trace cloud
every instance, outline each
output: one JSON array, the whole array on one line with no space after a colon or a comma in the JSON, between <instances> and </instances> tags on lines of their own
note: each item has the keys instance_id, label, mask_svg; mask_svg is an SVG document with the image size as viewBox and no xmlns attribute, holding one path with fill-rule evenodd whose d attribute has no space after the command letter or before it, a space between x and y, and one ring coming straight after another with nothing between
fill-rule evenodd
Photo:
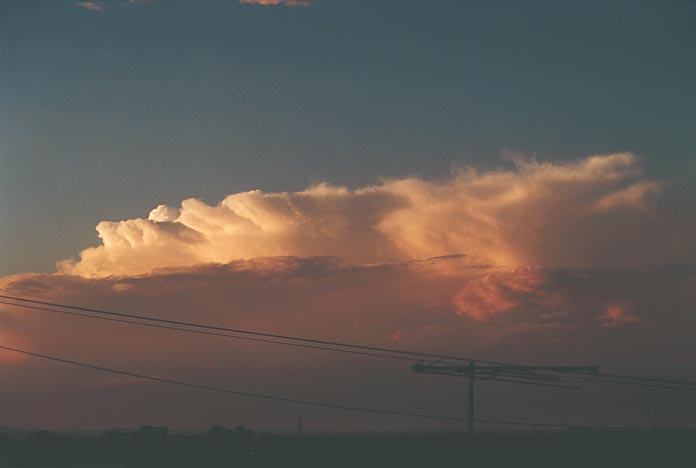
<instances>
[{"instance_id":1,"label":"cloud","mask_svg":"<svg viewBox=\"0 0 696 468\"><path fill-rule=\"evenodd\" d=\"M595 203L594 208L599 211L605 211L624 208L636 208L646 210L648 202L653 194L658 193L661 188L660 184L656 182L640 181L622 190L604 196Z\"/></svg>"},{"instance_id":2,"label":"cloud","mask_svg":"<svg viewBox=\"0 0 696 468\"><path fill-rule=\"evenodd\" d=\"M640 318L631 312L631 304L616 304L608 307L598 318L604 327L614 327L626 324L636 324L640 323Z\"/></svg>"},{"instance_id":3,"label":"cloud","mask_svg":"<svg viewBox=\"0 0 696 468\"><path fill-rule=\"evenodd\" d=\"M247 4L269 6L276 6L281 5L293 7L294 6L310 6L313 2L313 0L239 0L239 3L243 4Z\"/></svg>"},{"instance_id":4,"label":"cloud","mask_svg":"<svg viewBox=\"0 0 696 468\"><path fill-rule=\"evenodd\" d=\"M324 255L339 257L356 264L409 261L463 252L483 263L509 267L529 265L579 267L644 265L678 256L669 240L670 227L651 212L640 208L659 193L659 185L642 177L638 158L628 153L593 156L566 164L518 160L514 168L480 172L470 168L460 169L447 179L431 181L417 178L387 179L378 184L357 189L321 184L296 192L264 192L260 190L231 194L216 205L209 205L195 198L184 200L179 207L159 205L145 218L100 222L97 227L101 245L83 250L79 258L58 263L60 272L88 277L143 275L164 268L192 266L209 263L226 263L236 259L283 255L305 256Z\"/></svg>"},{"instance_id":5,"label":"cloud","mask_svg":"<svg viewBox=\"0 0 696 468\"><path fill-rule=\"evenodd\" d=\"M87 10L97 12L101 12L105 11L106 7L102 4L98 2L88 1L80 1L73 4L77 7Z\"/></svg>"},{"instance_id":6,"label":"cloud","mask_svg":"<svg viewBox=\"0 0 696 468\"><path fill-rule=\"evenodd\" d=\"M108 5L103 2L95 1L80 1L73 4L76 7L84 9L90 11L97 12L101 13L106 11ZM124 0L108 3L112 6L121 7L131 7L149 5L153 4L155 0Z\"/></svg>"},{"instance_id":7,"label":"cloud","mask_svg":"<svg viewBox=\"0 0 696 468\"><path fill-rule=\"evenodd\" d=\"M642 288L650 288L649 282L664 275L658 288L666 288L672 272L647 269L548 269L537 267L509 268L484 269L481 275L466 282L452 298L458 315L482 322L502 323L508 320L517 321L526 317L547 322L563 322L570 315L577 315L581 307L588 321L598 319L604 326L613 326L626 323L641 323L635 311L637 306L635 299L641 295Z\"/></svg>"},{"instance_id":8,"label":"cloud","mask_svg":"<svg viewBox=\"0 0 696 468\"><path fill-rule=\"evenodd\" d=\"M390 263L359 266L334 257L285 257L238 260L222 265L209 265L161 270L148 276L91 278L58 274L22 274L0 278L0 293L173 318L194 320L251 329L385 345L397 341L407 347L455 353L478 352L485 358L511 359L518 354L506 337L528 337L535 358L549 351L546 340L560 338L557 351L565 356L596 358L596 352L607 353L607 349L574 349L575 343L595 339L598 331L632 323L636 342L646 346L688 335L690 323L696 319L690 308L696 298L696 273L693 269L663 268L591 269L500 268L476 265L467 257L430 259L426 262ZM116 356L106 344L90 348L91 344L117 339L88 334L95 328L110 330L94 322L17 309L0 315L0 332L34 346L79 349L111 361ZM139 346L153 348L152 362L160 362L158 354L175 354L191 352L173 341L162 347L148 342L154 331L125 328L134 353ZM619 342L610 344L615 350L628 345ZM658 337L660 328L671 330Z\"/></svg>"},{"instance_id":9,"label":"cloud","mask_svg":"<svg viewBox=\"0 0 696 468\"><path fill-rule=\"evenodd\" d=\"M471 317L480 321L484 321L495 315L524 308L547 309L557 310L562 307L567 305L568 299L563 289L552 282L550 277L539 269L526 267L486 275L471 281L457 293L454 299L459 315Z\"/></svg>"},{"instance_id":10,"label":"cloud","mask_svg":"<svg viewBox=\"0 0 696 468\"><path fill-rule=\"evenodd\" d=\"M607 370L654 373L669 361L673 374L689 378L696 345L691 337L696 321L691 309L695 300L696 272L692 269L593 269L497 268L472 263L468 257L439 258L416 262L355 265L333 257L273 257L234 261L224 265L202 265L164 270L145 276L88 278L58 274L21 274L0 279L1 293L122 311L279 333L509 361L596 360ZM407 407L447 414L449 402L462 390L438 378L416 378L409 369L409 364L151 329L28 310L2 305L0 315L1 342L42 352L168 377L306 398L391 407ZM136 381L113 381L99 374L32 360L17 362L4 361L5 391L21 400L35 398L35 411L27 412L22 405L14 405L4 413L5 423L49 427L60 421L64 425L130 426L153 421L178 427L194 427L216 421L222 412L244 423L276 428L296 416L297 408L281 406L270 411L268 403L233 399L218 399ZM345 420L302 409L315 428L334 428ZM512 397L528 401L518 387L486 388L492 399ZM410 423L376 418L362 420L362 427ZM555 419L575 421L586 416L568 409ZM36 391L51 382L51 398L36 398ZM602 390L622 395L632 390L610 387ZM110 405L95 403L94 388ZM504 417L494 408L487 408L487 417ZM617 326L608 326L600 316L604 315Z\"/></svg>"},{"instance_id":11,"label":"cloud","mask_svg":"<svg viewBox=\"0 0 696 468\"><path fill-rule=\"evenodd\" d=\"M353 189L321 183L297 192L252 191L232 194L213 206L192 197L178 206L156 205L147 217L98 223L100 245L82 250L79 258L60 262L56 274L29 273L0 277L0 293L253 330L504 361L597 360L605 368L644 374L659 373L667 361L674 377L694 378L691 358L696 351L691 331L696 327L696 272L679 239L689 240L689 222L677 223L660 209L661 184L644 177L637 157L620 152L561 163L517 160L512 167L483 171L463 167L444 180L386 179L375 185ZM0 342L113 367L248 390L359 405L411 408L416 400L424 412L447 414L461 389L437 379L416 379L404 364L264 344L135 327L0 305ZM180 427L207 425L224 414L271 428L296 418L296 409L279 406L269 411L268 403L204 398L127 379L114 379L1 353L7 393L19 403L3 414L6 423L28 426L130 426L152 422ZM328 429L366 426L363 419L328 419L318 410L303 410L303 415ZM502 388L485 391L502 402L521 397ZM537 409L551 403L535 390L540 399L521 406ZM596 408L594 403L567 402L561 408ZM600 406L594 423L612 423ZM368 421L373 429L390 423L378 418ZM110 405L94 403L94 388ZM44 387L50 383L52 398L40 398ZM614 400L624 402L624 388L617 388ZM22 410L29 401L38 402L31 413ZM591 417L583 409L567 419ZM495 407L486 416L505 418Z\"/></svg>"}]
</instances>

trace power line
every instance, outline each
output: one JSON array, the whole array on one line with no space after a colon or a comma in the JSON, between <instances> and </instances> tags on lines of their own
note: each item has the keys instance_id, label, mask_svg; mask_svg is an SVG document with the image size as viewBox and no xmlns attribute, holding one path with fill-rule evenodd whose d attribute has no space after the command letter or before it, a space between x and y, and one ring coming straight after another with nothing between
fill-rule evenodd
<instances>
[{"instance_id":1,"label":"power line","mask_svg":"<svg viewBox=\"0 0 696 468\"><path fill-rule=\"evenodd\" d=\"M288 342L245 336L239 336L203 330L195 330L153 323L139 322L131 320L91 315L84 313L75 312L25 304L12 303L7 301L0 300L1 304L25 308L33 310L43 311L98 320L120 323L146 327L178 331L204 335L221 337L240 340L282 345L286 346L309 349L327 351L382 358L414 362L420 361L419 359L400 356L359 351L298 343Z\"/></svg>"},{"instance_id":2,"label":"power line","mask_svg":"<svg viewBox=\"0 0 696 468\"><path fill-rule=\"evenodd\" d=\"M203 335L220 337L245 341L259 342L308 349L382 358L413 362L420 362L421 360L413 358L343 349L297 343L293 343L267 339L244 336L238 336L202 330L194 330L177 327L116 318L99 316L26 304L16 303L0 300L0 304L20 307L28 309L111 322L154 328L186 332ZM641 379L646 382L639 381L634 377L612 374L597 374L602 377L609 377L610 379L593 378L564 375L565 378L594 383L602 383L677 390L696 390L691 388L674 385L689 385L689 382L675 380ZM558 384L521 381L496 377L495 379L481 378L479 380L488 380L533 385L575 389L580 387ZM622 378L626 380L613 380ZM663 385L666 383L674 386ZM546 362L557 362L555 361L542 361ZM450 376L450 374L441 374Z\"/></svg>"},{"instance_id":3,"label":"power line","mask_svg":"<svg viewBox=\"0 0 696 468\"><path fill-rule=\"evenodd\" d=\"M444 355L364 345L352 343L323 340L264 332L205 324L194 322L172 320L127 313L108 311L99 309L24 298L0 294L0 298L28 303L44 305L82 311L111 316L149 321L208 330L222 331L257 336L310 343L322 345L333 346L370 351L384 352L428 358L447 359L461 361L472 361L490 364L513 364L503 362L484 360L467 357Z\"/></svg>"},{"instance_id":4,"label":"power line","mask_svg":"<svg viewBox=\"0 0 696 468\"><path fill-rule=\"evenodd\" d=\"M246 336L238 336L203 330L196 330L152 323L140 322L132 320L92 315L85 313L71 311L6 301L0 299L1 304L29 309L98 320L153 328L186 332L203 335L220 337L239 340L275 344L314 350L327 351L382 358L413 362L421 362L422 360L413 358L351 350L298 343L294 343ZM566 385L532 382L496 378L495 381L533 385L576 389L580 387ZM606 381L609 383L616 383L630 385L639 385L635 383ZM600 380L578 379L593 382L603 382ZM649 385L653 387L664 388L656 385ZM450 374L440 374L450 376Z\"/></svg>"},{"instance_id":5,"label":"power line","mask_svg":"<svg viewBox=\"0 0 696 468\"><path fill-rule=\"evenodd\" d=\"M670 390L692 391L696 391L696 386L690 382L686 382L679 385L675 384L668 384L669 380L663 381L666 383L651 383L654 382L661 382L657 379L652 379L648 378L642 379L635 378L630 380L622 380L600 379L590 377L565 375L562 377L569 379L593 383L635 386L645 388L654 388ZM609 376L606 374L598 374L598 376Z\"/></svg>"},{"instance_id":6,"label":"power line","mask_svg":"<svg viewBox=\"0 0 696 468\"><path fill-rule=\"evenodd\" d=\"M605 373L601 373L597 374L604 377L619 379L621 380L634 381L640 381L662 383L680 385L696 386L696 382L683 380L667 379L662 379L641 377L619 374Z\"/></svg>"},{"instance_id":7,"label":"power line","mask_svg":"<svg viewBox=\"0 0 696 468\"><path fill-rule=\"evenodd\" d=\"M183 321L179 321L126 313L115 312L66 304L43 301L0 294L0 298L9 299L21 303L16 303L0 300L0 304L81 317L184 332L242 340L282 345L310 349L416 362L420 360L403 356L410 356L425 358L433 358L476 362L488 364L525 366L525 364L519 364L462 357L433 354L413 351L379 347L284 335ZM575 380L599 383L630 385L649 388L661 388L679 390L690 390L689 386L696 386L696 382L615 374L600 373L591 378L565 375L563 377ZM36 306L32 303L105 315L106 317ZM241 336L225 334L219 331L225 331L249 336ZM132 321L127 318L147 321L152 323ZM180 327L191 327L196 329Z\"/></svg>"},{"instance_id":8,"label":"power line","mask_svg":"<svg viewBox=\"0 0 696 468\"><path fill-rule=\"evenodd\" d=\"M298 399L258 393L235 390L228 388L198 384L141 374L53 356L7 346L0 344L0 349L47 360L84 368L151 381L173 385L246 397L319 407L346 410L367 413L420 418L460 422L469 420L467 418L451 417L411 412L361 407ZM577 427L572 425L501 420L477 419L476 421L482 423L557 428Z\"/></svg>"}]
</instances>

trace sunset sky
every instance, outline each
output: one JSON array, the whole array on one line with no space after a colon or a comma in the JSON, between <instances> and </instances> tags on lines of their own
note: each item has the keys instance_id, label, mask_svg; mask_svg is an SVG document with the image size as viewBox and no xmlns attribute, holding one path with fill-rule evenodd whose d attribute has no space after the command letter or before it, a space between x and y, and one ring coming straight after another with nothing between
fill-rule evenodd
<instances>
[{"instance_id":1,"label":"sunset sky","mask_svg":"<svg viewBox=\"0 0 696 468\"><path fill-rule=\"evenodd\" d=\"M287 334L517 362L588 361L617 372L695 380L696 274L696 91L696 4L689 2L528 2L276 0L0 1L0 294ZM465 381L413 374L411 365L111 324L0 305L0 344L161 376L307 399L465 416ZM3 352L0 356L0 426L63 428L133 427L145 423L192 429L217 423L288 429L299 413L315 430L448 429L452 424L306 408L207 394L72 368ZM584 424L693 424L696 420L695 394L597 385L570 392L482 383L480 416Z\"/></svg>"}]
</instances>

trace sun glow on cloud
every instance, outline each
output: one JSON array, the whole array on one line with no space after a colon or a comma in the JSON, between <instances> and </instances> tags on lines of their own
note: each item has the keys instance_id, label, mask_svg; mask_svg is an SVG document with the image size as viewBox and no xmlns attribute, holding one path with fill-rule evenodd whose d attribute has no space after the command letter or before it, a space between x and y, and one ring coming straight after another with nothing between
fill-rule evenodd
<instances>
[{"instance_id":1,"label":"sun glow on cloud","mask_svg":"<svg viewBox=\"0 0 696 468\"><path fill-rule=\"evenodd\" d=\"M638 264L661 252L646 252L643 247L656 220L647 208L659 189L658 183L642 179L637 158L629 153L592 156L572 163L546 163L518 160L514 168L482 172L463 168L444 181L431 181L415 178L385 180L379 184L356 189L320 184L298 192L269 193L258 190L232 194L213 207L195 198L184 200L179 207L156 206L147 218L100 222L97 227L102 244L82 251L79 259L59 262L59 272L89 277L145 275L161 268L186 267L209 263L225 263L237 259L286 255L301 256L330 255L357 264L408 261L463 252L483 263L511 267L529 265L558 266L597 266L610 261L613 266ZM643 234L629 231L628 227L637 219L648 226ZM623 238L623 251L608 252Z\"/></svg>"},{"instance_id":2,"label":"sun glow on cloud","mask_svg":"<svg viewBox=\"0 0 696 468\"><path fill-rule=\"evenodd\" d=\"M631 312L631 304L614 304L616 305L611 305L598 317L603 326L608 327L615 327L624 324L636 324L640 323L640 318Z\"/></svg>"},{"instance_id":3,"label":"sun glow on cloud","mask_svg":"<svg viewBox=\"0 0 696 468\"><path fill-rule=\"evenodd\" d=\"M259 190L231 194L214 206L191 198L176 206L156 205L148 217L100 222L97 228L102 244L81 251L79 258L60 262L54 274L27 273L0 277L0 294L295 335L399 347L509 361L561 359L611 362L668 362L689 370L696 347L691 337L696 321L692 311L696 296L696 270L674 241L671 230L681 229L660 212L660 184L644 177L637 157L623 152L558 163L517 160L512 167L484 172L464 167L443 180L391 179L357 189L321 184L296 192L272 193ZM129 361L185 380L221 379L219 369L236 369L231 375L287 375L288 370L303 378L273 379L274 389L322 399L310 392L335 378L353 382L384 378L383 368L346 367L340 357L284 348L281 353L260 344L231 342L92 321L3 305L0 315L0 341L118 367ZM404 372L398 374L380 397L402 386L410 399L423 398ZM93 375L59 384L80 399L93 387ZM30 366L51 365L17 361L15 356L0 353L0 362L18 375ZM102 381L99 388L117 401L128 388L123 382ZM101 424L132 425L133 414L96 415ZM243 404L250 417L263 413L263 405ZM194 409L180 416L188 421L198 417ZM668 266L676 258L687 267ZM45 412L64 411L46 404ZM136 393L144 390L138 384L129 384Z\"/></svg>"}]
</instances>

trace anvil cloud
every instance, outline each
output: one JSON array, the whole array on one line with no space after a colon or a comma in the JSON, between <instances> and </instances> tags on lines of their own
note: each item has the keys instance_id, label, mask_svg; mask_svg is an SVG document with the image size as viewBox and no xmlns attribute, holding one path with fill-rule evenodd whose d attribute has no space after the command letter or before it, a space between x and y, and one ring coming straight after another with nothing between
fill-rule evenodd
<instances>
[{"instance_id":1,"label":"anvil cloud","mask_svg":"<svg viewBox=\"0 0 696 468\"><path fill-rule=\"evenodd\" d=\"M260 190L232 194L213 207L195 198L184 200L179 207L157 206L147 218L100 222L97 228L102 244L82 251L79 259L60 262L60 273L91 277L144 275L161 268L186 267L209 263L226 263L233 260L282 255L305 256L323 255L334 256L356 264L407 261L464 252L484 263L502 266L635 266L674 256L669 238L671 231L650 208L661 185L642 176L638 159L630 153L593 156L571 163L553 163L519 160L514 168L480 172L470 168L459 169L447 180L432 181L415 178L385 180L377 185L352 189L322 183L297 192L268 193Z\"/></svg>"},{"instance_id":2,"label":"anvil cloud","mask_svg":"<svg viewBox=\"0 0 696 468\"><path fill-rule=\"evenodd\" d=\"M25 273L0 278L0 293L293 335L472 356L503 361L591 360L626 371L655 373L664 362L671 362L671 375L690 379L690 358L696 351L690 334L696 324L691 308L696 299L696 271L683 242L689 235L660 210L663 184L644 176L638 157L623 152L561 163L518 160L509 168L482 172L463 167L444 180L390 179L357 190L320 183L303 191L279 193L256 191L231 194L215 206L190 198L175 206L156 206L146 218L99 222L100 245L82 250L78 258L60 262L54 274ZM301 397L361 404L409 407L417 400L424 411L448 412L446 393L454 399L458 388L429 380L415 382L403 363L356 361L361 358L259 344L148 329L2 306L0 338L4 344L170 377ZM71 379L55 384L55 366L0 352L15 398L33 399L22 383L31 375L48 380L73 403L65 408L42 402L29 414L19 405L5 413L7 423L49 427L61 420L64 426L106 425L125 426L151 422L145 415L174 426L206 425L218 416L222 401L207 399L162 419L165 409L139 403L150 384L71 371ZM291 410L266 411L266 403L234 403L234 413L266 425L281 424ZM110 398L109 409L94 413L89 399L95 387ZM581 415L594 423L612 423L605 413ZM188 397L171 390L172 404Z\"/></svg>"}]
</instances>

